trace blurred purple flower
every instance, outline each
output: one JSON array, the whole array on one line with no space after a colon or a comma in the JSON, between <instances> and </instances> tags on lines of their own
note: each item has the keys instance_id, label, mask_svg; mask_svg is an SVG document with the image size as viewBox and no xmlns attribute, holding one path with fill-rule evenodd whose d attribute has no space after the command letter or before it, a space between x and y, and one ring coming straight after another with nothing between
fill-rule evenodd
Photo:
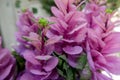
<instances>
[{"instance_id":1,"label":"blurred purple flower","mask_svg":"<svg viewBox=\"0 0 120 80\"><path fill-rule=\"evenodd\" d=\"M73 0L55 0L55 2L58 8L54 7L51 8L52 11L54 15L55 16L51 17L49 21L52 22L54 22L54 24L50 25L50 30L46 33L48 34L46 34L49 39L55 37L60 39L58 41L57 43L56 41L55 47L56 52L60 54L64 54L64 52L67 57L68 57L68 61L69 63L72 67L76 67L77 66L76 62L77 64L77 59L82 51L83 51L82 47L80 46L80 42L81 43L85 40L86 34L86 25L87 27L86 19L84 13L83 13L79 11L78 11L76 6L72 4L75 1ZM60 38L58 37L62 37Z\"/></svg>"},{"instance_id":2,"label":"blurred purple flower","mask_svg":"<svg viewBox=\"0 0 120 80\"><path fill-rule=\"evenodd\" d=\"M2 41L0 36L0 80L13 80L14 78L15 73L14 75L15 71L15 61L14 57L13 57L8 49L6 49L2 48L1 43L2 45Z\"/></svg>"}]
</instances>

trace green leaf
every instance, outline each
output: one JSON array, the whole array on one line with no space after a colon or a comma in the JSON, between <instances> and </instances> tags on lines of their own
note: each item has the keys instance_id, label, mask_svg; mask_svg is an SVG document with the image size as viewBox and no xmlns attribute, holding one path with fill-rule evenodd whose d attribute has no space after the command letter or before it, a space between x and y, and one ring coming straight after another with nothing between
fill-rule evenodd
<instances>
[{"instance_id":1,"label":"green leaf","mask_svg":"<svg viewBox=\"0 0 120 80\"><path fill-rule=\"evenodd\" d=\"M68 64L64 62L63 65L63 69L66 70L70 67L69 66Z\"/></svg>"},{"instance_id":2,"label":"green leaf","mask_svg":"<svg viewBox=\"0 0 120 80\"><path fill-rule=\"evenodd\" d=\"M75 80L75 74L76 76L75 69L70 66L67 61L67 59L65 55L61 55L54 52L54 54L57 58L58 56L59 62L57 68L60 75L66 79L64 80Z\"/></svg>"},{"instance_id":3,"label":"green leaf","mask_svg":"<svg viewBox=\"0 0 120 80\"><path fill-rule=\"evenodd\" d=\"M46 12L52 15L51 8L53 6L55 6L54 0L39 0L40 2L41 4L42 2L42 8L46 10Z\"/></svg>"},{"instance_id":4,"label":"green leaf","mask_svg":"<svg viewBox=\"0 0 120 80\"><path fill-rule=\"evenodd\" d=\"M67 62L67 59L65 55L60 55L59 58L60 58L66 62Z\"/></svg>"},{"instance_id":5,"label":"green leaf","mask_svg":"<svg viewBox=\"0 0 120 80\"><path fill-rule=\"evenodd\" d=\"M77 63L76 69L78 69L83 70L83 69L85 66L87 62L87 55L84 53L81 55L80 56Z\"/></svg>"},{"instance_id":6,"label":"green leaf","mask_svg":"<svg viewBox=\"0 0 120 80\"><path fill-rule=\"evenodd\" d=\"M60 75L65 78L66 77L64 73L61 69L57 69L59 74Z\"/></svg>"},{"instance_id":7,"label":"green leaf","mask_svg":"<svg viewBox=\"0 0 120 80\"><path fill-rule=\"evenodd\" d=\"M68 69L67 67L66 73L67 75L66 80L75 80L75 73L74 73L72 68L70 66Z\"/></svg>"}]
</instances>

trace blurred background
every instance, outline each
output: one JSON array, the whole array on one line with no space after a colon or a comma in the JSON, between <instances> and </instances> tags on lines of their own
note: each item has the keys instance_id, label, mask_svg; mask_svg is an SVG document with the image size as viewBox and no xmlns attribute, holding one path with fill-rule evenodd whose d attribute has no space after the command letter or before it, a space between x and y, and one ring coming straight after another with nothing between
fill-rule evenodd
<instances>
[{"instance_id":1,"label":"blurred background","mask_svg":"<svg viewBox=\"0 0 120 80\"><path fill-rule=\"evenodd\" d=\"M15 38L15 32L17 31L16 22L18 18L19 12L20 14L21 9L27 8L31 10L37 18L38 16L41 17L46 17L46 18L50 16L51 15L52 15L50 11L51 6L55 5L53 1L54 0L0 0L0 34L2 37L4 42L3 43L4 46L12 50L12 46L16 45L17 44ZM104 1L108 2L106 4L108 7L109 8L113 10L115 10L115 15L114 15L112 20L114 21L119 19L120 21L120 0L100 0L100 2L104 2ZM118 76L114 76L114 80L120 80L120 77ZM114 30L119 31L120 31L120 28L118 27ZM79 2L83 0L75 0Z\"/></svg>"}]
</instances>

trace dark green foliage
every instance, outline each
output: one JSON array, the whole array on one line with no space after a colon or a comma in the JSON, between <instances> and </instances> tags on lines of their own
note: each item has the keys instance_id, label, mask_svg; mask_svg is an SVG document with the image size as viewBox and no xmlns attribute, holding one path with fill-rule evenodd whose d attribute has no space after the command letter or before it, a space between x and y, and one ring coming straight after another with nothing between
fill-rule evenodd
<instances>
[{"instance_id":1,"label":"dark green foliage","mask_svg":"<svg viewBox=\"0 0 120 80\"><path fill-rule=\"evenodd\" d=\"M91 74L89 69L87 65L86 67L87 63L87 57L85 53L81 53L80 57L78 59L78 64L77 62L78 66L77 64L76 68L71 67L69 64L68 64L66 55L60 55L56 53L54 53L54 56L58 57L59 61L59 63L57 67L58 73L63 77L64 77L65 80L84 80L84 79L88 80L88 79L91 75L89 74ZM83 75L81 75L83 71L83 70L87 70L89 73L84 75L86 75L86 79L85 77L80 77Z\"/></svg>"},{"instance_id":2,"label":"dark green foliage","mask_svg":"<svg viewBox=\"0 0 120 80\"><path fill-rule=\"evenodd\" d=\"M37 8L34 7L33 6L32 11L34 14L38 13L38 12Z\"/></svg>"},{"instance_id":3,"label":"dark green foliage","mask_svg":"<svg viewBox=\"0 0 120 80\"><path fill-rule=\"evenodd\" d=\"M50 14L52 15L51 10L51 6L54 6L55 5L54 0L38 0L42 3L43 7L42 5L43 9L44 9Z\"/></svg>"},{"instance_id":4,"label":"dark green foliage","mask_svg":"<svg viewBox=\"0 0 120 80\"><path fill-rule=\"evenodd\" d=\"M25 61L19 54L18 56L18 52L17 54L14 50L12 53L13 55L16 59L17 69L18 73L24 70L25 68Z\"/></svg>"},{"instance_id":5,"label":"dark green foliage","mask_svg":"<svg viewBox=\"0 0 120 80\"><path fill-rule=\"evenodd\" d=\"M111 8L110 9L114 10L118 8L119 6L120 8L120 0L108 0L107 3L109 6L107 6Z\"/></svg>"},{"instance_id":6,"label":"dark green foliage","mask_svg":"<svg viewBox=\"0 0 120 80\"><path fill-rule=\"evenodd\" d=\"M60 55L56 53L54 53L54 56L58 57L59 61L57 68L59 74L63 77L64 77L65 80L75 80L75 74L76 76L75 72L75 69L70 66L67 62L67 59L65 55Z\"/></svg>"},{"instance_id":7,"label":"dark green foliage","mask_svg":"<svg viewBox=\"0 0 120 80\"><path fill-rule=\"evenodd\" d=\"M16 8L20 8L21 0L16 0L15 4Z\"/></svg>"}]
</instances>

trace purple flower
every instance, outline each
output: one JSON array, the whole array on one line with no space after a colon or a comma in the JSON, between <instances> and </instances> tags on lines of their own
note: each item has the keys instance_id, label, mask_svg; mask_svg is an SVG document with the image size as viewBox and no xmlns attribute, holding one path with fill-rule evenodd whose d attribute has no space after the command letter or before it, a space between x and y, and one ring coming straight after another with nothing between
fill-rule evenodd
<instances>
[{"instance_id":1,"label":"purple flower","mask_svg":"<svg viewBox=\"0 0 120 80\"><path fill-rule=\"evenodd\" d=\"M120 66L120 58L115 54L119 52L120 52L120 43L119 45L120 37L119 39L120 33L118 32L113 32L113 28L115 27L113 23L110 20L111 17L110 14L105 12L106 9L102 6L102 7L94 3L88 3L84 11L85 11L86 16L88 16L88 21L89 25L88 26L87 37L86 48L88 60L88 62L90 66L90 68L93 74L92 76L92 80L112 80L110 73L116 74L120 74L119 68ZM104 71L108 73L109 77L106 76L101 73L103 71Z\"/></svg>"},{"instance_id":2,"label":"purple flower","mask_svg":"<svg viewBox=\"0 0 120 80\"><path fill-rule=\"evenodd\" d=\"M38 34L31 32L29 36L25 37L28 38L30 41L27 42L35 47L35 49L33 50L27 49L23 52L23 56L26 61L25 68L26 66L25 71L18 79L19 80L24 80L28 79L33 80L45 80L50 79L54 80L58 78L58 74L56 70L56 67L58 63L58 59L55 57L51 55L54 49L54 47L48 42L52 40L46 41L46 43L43 41L42 36L41 38Z\"/></svg>"},{"instance_id":3,"label":"purple flower","mask_svg":"<svg viewBox=\"0 0 120 80\"><path fill-rule=\"evenodd\" d=\"M86 27L87 25L85 16L83 12L78 11L76 6L72 4L75 1L73 0L55 0L55 2L58 8L54 7L51 8L53 9L51 9L54 15L55 16L51 17L49 21L52 22L54 22L54 24L50 25L50 30L46 33L48 34L46 34L49 39L55 37L60 39L56 42L55 47L57 49L55 49L57 53L66 55L67 58L68 56L68 60L69 64L73 67L76 67L77 66L76 62L77 64L77 59L82 51L83 51L82 47L79 45L85 40L86 34L86 30L87 32ZM58 37L63 37L61 38Z\"/></svg>"},{"instance_id":4,"label":"purple flower","mask_svg":"<svg viewBox=\"0 0 120 80\"><path fill-rule=\"evenodd\" d=\"M8 49L5 49L1 47L1 42L2 42L0 37L0 80L13 80L15 71L15 60Z\"/></svg>"}]
</instances>

